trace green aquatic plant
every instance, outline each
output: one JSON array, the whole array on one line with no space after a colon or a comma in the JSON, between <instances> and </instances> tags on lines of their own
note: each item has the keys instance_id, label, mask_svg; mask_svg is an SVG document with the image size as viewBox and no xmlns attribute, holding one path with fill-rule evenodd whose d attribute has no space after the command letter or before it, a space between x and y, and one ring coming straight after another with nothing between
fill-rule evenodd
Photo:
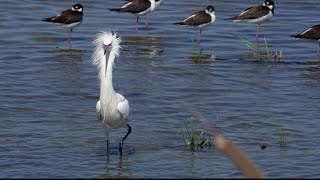
<instances>
[{"instance_id":1,"label":"green aquatic plant","mask_svg":"<svg viewBox=\"0 0 320 180\"><path fill-rule=\"evenodd\" d=\"M248 40L242 37L235 35L233 36L235 36L241 40L249 49L252 52L253 56L258 58L261 60L265 60L263 61L268 62L272 60L272 58L274 63L278 63L281 60L282 56L282 51L271 51L269 50L269 46L265 37L264 38L264 48L261 48L252 43Z\"/></svg>"},{"instance_id":2,"label":"green aquatic plant","mask_svg":"<svg viewBox=\"0 0 320 180\"><path fill-rule=\"evenodd\" d=\"M196 47L197 45L193 38L191 37L192 44L192 48L191 57L190 57L196 65L197 64L208 64L213 62L217 59L215 55L213 54L206 54L202 53L203 48L202 50L202 48L200 44L200 49L198 53Z\"/></svg>"},{"instance_id":3,"label":"green aquatic plant","mask_svg":"<svg viewBox=\"0 0 320 180\"><path fill-rule=\"evenodd\" d=\"M211 146L211 142L210 138L206 139L204 137L204 133L203 131L199 132L196 132L195 128L194 130L194 122L195 120L193 116L191 116L188 123L190 124L188 125L185 121L186 135L185 134L185 133L181 127L180 133L182 137L184 144L185 147L193 151L196 149L203 149L204 147Z\"/></svg>"},{"instance_id":4,"label":"green aquatic plant","mask_svg":"<svg viewBox=\"0 0 320 180\"><path fill-rule=\"evenodd\" d=\"M287 132L283 129L282 125L278 124L277 121L274 121L275 126L276 128L276 132L279 138L279 145L281 148L285 148L287 145Z\"/></svg>"},{"instance_id":5,"label":"green aquatic plant","mask_svg":"<svg viewBox=\"0 0 320 180\"><path fill-rule=\"evenodd\" d=\"M287 132L283 129L283 125L279 123L279 121L275 118L273 114L272 115L273 123L276 129L276 134L278 135L279 141L279 145L281 149L286 148L287 146Z\"/></svg>"},{"instance_id":6,"label":"green aquatic plant","mask_svg":"<svg viewBox=\"0 0 320 180\"><path fill-rule=\"evenodd\" d=\"M194 39L192 38L191 37L192 43L192 57L193 61L197 64L200 64L202 61L201 55L198 55L196 52ZM200 48L200 53L198 54L201 54L201 50Z\"/></svg>"}]
</instances>

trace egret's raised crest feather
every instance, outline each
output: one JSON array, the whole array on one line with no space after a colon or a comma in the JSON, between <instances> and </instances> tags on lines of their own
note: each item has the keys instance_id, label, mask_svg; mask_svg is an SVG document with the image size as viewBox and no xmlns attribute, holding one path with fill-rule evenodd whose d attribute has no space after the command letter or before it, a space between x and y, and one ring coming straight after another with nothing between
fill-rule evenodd
<instances>
[{"instance_id":1,"label":"egret's raised crest feather","mask_svg":"<svg viewBox=\"0 0 320 180\"><path fill-rule=\"evenodd\" d=\"M103 44L105 39L109 39L111 43L112 47L112 51L111 49L112 54L109 55L111 56L118 57L120 53L120 51L121 45L120 47L121 38L119 37L117 37L117 33L116 32L112 33L111 31L100 31L102 32L98 33L94 41L93 42L94 47L95 45L93 56L92 54L93 64L98 65L100 65L102 60L103 55L104 57L104 53Z\"/></svg>"}]
</instances>

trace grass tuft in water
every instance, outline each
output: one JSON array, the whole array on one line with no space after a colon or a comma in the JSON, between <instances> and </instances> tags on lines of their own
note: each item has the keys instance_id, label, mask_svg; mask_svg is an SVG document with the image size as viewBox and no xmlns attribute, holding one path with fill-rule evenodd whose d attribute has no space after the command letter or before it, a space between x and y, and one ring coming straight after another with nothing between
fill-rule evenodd
<instances>
[{"instance_id":1,"label":"grass tuft in water","mask_svg":"<svg viewBox=\"0 0 320 180\"><path fill-rule=\"evenodd\" d=\"M283 129L283 125L279 124L279 123L272 114L273 122L274 126L275 125L277 136L278 134L279 140L279 145L281 149L286 148L287 146L287 132Z\"/></svg>"},{"instance_id":2,"label":"grass tuft in water","mask_svg":"<svg viewBox=\"0 0 320 180\"><path fill-rule=\"evenodd\" d=\"M193 116L192 115L187 123L185 121L186 135L182 128L180 132L184 143L185 148L192 150L190 151L194 151L197 149L202 149L206 147L210 147L212 145L211 141L212 142L210 138L206 139L205 137L204 139L204 133L203 131L199 132L196 132L194 128L194 124L195 120Z\"/></svg>"},{"instance_id":3,"label":"grass tuft in water","mask_svg":"<svg viewBox=\"0 0 320 180\"><path fill-rule=\"evenodd\" d=\"M250 50L252 52L253 56L260 59L260 60L264 60L265 62L269 62L273 60L273 63L279 63L282 57L282 51L280 50L275 51L271 51L269 50L269 46L265 37L264 38L264 47L262 48L258 47L253 43L252 43L248 40L240 36L234 35L235 36L241 40Z\"/></svg>"},{"instance_id":4,"label":"grass tuft in water","mask_svg":"<svg viewBox=\"0 0 320 180\"><path fill-rule=\"evenodd\" d=\"M287 132L283 129L282 125L276 123L278 122L275 121L276 132L279 138L279 144L281 148L283 148L287 147Z\"/></svg>"},{"instance_id":5,"label":"grass tuft in water","mask_svg":"<svg viewBox=\"0 0 320 180\"><path fill-rule=\"evenodd\" d=\"M216 56L213 54L203 54L202 52L202 48L200 44L200 49L198 53L196 49L196 48L198 45L196 40L195 42L193 38L191 38L192 44L192 51L191 55L192 55L191 57L194 63L199 64L208 64L214 62L216 60Z\"/></svg>"}]
</instances>

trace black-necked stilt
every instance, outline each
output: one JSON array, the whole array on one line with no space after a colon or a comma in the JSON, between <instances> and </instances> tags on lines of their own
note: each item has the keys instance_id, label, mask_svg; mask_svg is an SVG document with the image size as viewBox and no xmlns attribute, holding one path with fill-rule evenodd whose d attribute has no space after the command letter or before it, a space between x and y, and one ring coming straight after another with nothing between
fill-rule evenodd
<instances>
[{"instance_id":1,"label":"black-necked stilt","mask_svg":"<svg viewBox=\"0 0 320 180\"><path fill-rule=\"evenodd\" d=\"M292 35L292 37L306 39L314 39L319 41L318 56L320 56L320 24L318 25L316 25L312 26L306 30L305 30L302 32L298 34L294 35Z\"/></svg>"},{"instance_id":2,"label":"black-necked stilt","mask_svg":"<svg viewBox=\"0 0 320 180\"><path fill-rule=\"evenodd\" d=\"M231 19L235 22L240 22L238 21L252 23L257 24L256 39L258 45L258 34L260 29L260 25L265 22L271 20L274 14L274 2L271 0L265 0L263 4L253 7L248 8L237 16L232 17Z\"/></svg>"},{"instance_id":3,"label":"black-necked stilt","mask_svg":"<svg viewBox=\"0 0 320 180\"><path fill-rule=\"evenodd\" d=\"M136 32L138 32L138 30L139 16L143 16L149 14L153 11L155 10L156 6L161 4L163 0L162 1L160 0L129 0L129 1L119 8L110 9L111 11L115 11L123 13L131 13L137 16L136 25ZM148 28L148 19L147 17L146 24L147 30Z\"/></svg>"},{"instance_id":4,"label":"black-necked stilt","mask_svg":"<svg viewBox=\"0 0 320 180\"><path fill-rule=\"evenodd\" d=\"M70 31L68 39L68 43L71 49L71 45L70 41L73 28L77 27L78 26L82 23L83 17L83 8L81 4L76 4L72 6L72 9L68 9L63 11L59 14L55 16L48 18L41 19L43 20L41 21L51 22L57 25L59 25L65 28L71 29L70 30Z\"/></svg>"},{"instance_id":5,"label":"black-necked stilt","mask_svg":"<svg viewBox=\"0 0 320 180\"><path fill-rule=\"evenodd\" d=\"M210 6L207 6L205 10L195 12L193 14L182 21L174 24L186 25L193 26L199 29L201 29L200 30L197 41L199 46L200 44L200 37L203 29L207 27L209 25L215 22L215 10L213 6L209 5Z\"/></svg>"}]
</instances>

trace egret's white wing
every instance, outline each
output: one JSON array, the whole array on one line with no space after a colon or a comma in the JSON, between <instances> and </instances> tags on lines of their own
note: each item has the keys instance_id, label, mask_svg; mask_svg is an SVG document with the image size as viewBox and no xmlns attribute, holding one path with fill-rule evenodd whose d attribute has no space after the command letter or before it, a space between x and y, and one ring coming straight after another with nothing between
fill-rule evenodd
<instances>
[{"instance_id":1,"label":"egret's white wing","mask_svg":"<svg viewBox=\"0 0 320 180\"><path fill-rule=\"evenodd\" d=\"M129 109L130 111L129 103L126 98L122 95L117 93L117 96L120 101L117 106L117 107L119 111L125 119L127 119L129 115Z\"/></svg>"},{"instance_id":2,"label":"egret's white wing","mask_svg":"<svg viewBox=\"0 0 320 180\"><path fill-rule=\"evenodd\" d=\"M96 104L96 114L98 119L101 120L101 116L100 109L101 111L100 99Z\"/></svg>"}]
</instances>

